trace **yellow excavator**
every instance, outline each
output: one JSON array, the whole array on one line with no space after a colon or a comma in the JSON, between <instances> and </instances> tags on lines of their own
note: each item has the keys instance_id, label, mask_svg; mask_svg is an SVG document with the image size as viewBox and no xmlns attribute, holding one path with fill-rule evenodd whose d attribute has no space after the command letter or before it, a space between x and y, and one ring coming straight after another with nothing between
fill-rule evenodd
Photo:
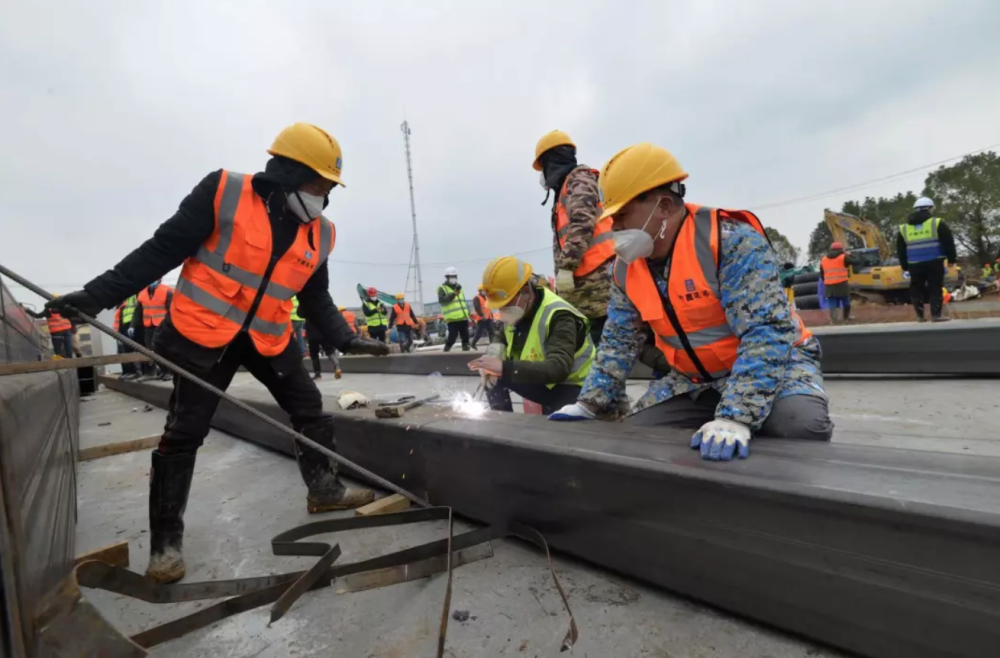
<instances>
[{"instance_id":1,"label":"yellow excavator","mask_svg":"<svg viewBox=\"0 0 1000 658\"><path fill-rule=\"evenodd\" d=\"M850 269L849 280L852 293L874 303L888 304L909 303L909 274L903 271L888 242L877 225L867 220L848 214L825 209L824 219L835 241L841 242L857 263ZM945 278L945 284L958 282L958 266L950 263ZM865 246L859 248L850 248L859 241ZM849 239L847 233L856 236L854 240Z\"/></svg>"}]
</instances>

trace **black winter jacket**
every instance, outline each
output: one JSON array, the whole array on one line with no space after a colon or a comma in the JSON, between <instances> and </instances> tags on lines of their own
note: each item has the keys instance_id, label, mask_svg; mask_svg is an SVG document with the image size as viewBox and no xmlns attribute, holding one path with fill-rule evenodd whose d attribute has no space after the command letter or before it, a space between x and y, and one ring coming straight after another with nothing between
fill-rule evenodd
<instances>
[{"instance_id":1,"label":"black winter jacket","mask_svg":"<svg viewBox=\"0 0 1000 658\"><path fill-rule=\"evenodd\" d=\"M104 308L112 308L182 264L187 257L194 255L215 229L214 199L221 177L221 169L207 175L181 203L176 213L156 230L153 236L129 254L113 268L86 284L84 288ZM326 261L314 271L298 295L300 316L314 324L322 334L324 344L345 351L347 345L355 336L339 312L330 295L328 267ZM272 261L281 258L295 240L300 225L286 208L281 187L264 174L256 174L252 181L254 190L268 205L272 236ZM171 327L169 315L164 324L163 339L183 343L185 352L201 350L216 355L221 349L204 348L186 339ZM213 358L206 354L196 361L206 361Z\"/></svg>"}]
</instances>

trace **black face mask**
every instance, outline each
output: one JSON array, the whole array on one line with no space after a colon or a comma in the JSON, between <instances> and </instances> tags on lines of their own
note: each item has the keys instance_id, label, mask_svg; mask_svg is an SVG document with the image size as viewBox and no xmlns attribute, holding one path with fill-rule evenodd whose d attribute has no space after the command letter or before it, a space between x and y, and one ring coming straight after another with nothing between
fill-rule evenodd
<instances>
[{"instance_id":1,"label":"black face mask","mask_svg":"<svg viewBox=\"0 0 1000 658\"><path fill-rule=\"evenodd\" d=\"M562 145L549 150L542 155L540 160L547 187L558 194L567 175L578 166L575 147L567 145ZM546 202L548 197L547 193Z\"/></svg>"}]
</instances>

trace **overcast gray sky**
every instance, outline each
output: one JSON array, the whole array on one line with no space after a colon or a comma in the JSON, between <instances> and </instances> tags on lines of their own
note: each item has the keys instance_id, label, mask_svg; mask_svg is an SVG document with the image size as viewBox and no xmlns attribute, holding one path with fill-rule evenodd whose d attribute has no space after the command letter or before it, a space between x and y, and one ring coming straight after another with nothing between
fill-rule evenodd
<instances>
[{"instance_id":1,"label":"overcast gray sky","mask_svg":"<svg viewBox=\"0 0 1000 658\"><path fill-rule=\"evenodd\" d=\"M70 291L111 266L154 231L205 173L221 167L248 172L261 170L274 134L291 122L309 120L335 135L344 149L344 188L333 192L327 214L339 231L331 269L331 292L340 303L357 304L356 283L402 291L412 244L401 121L410 121L425 297L432 298L446 265L455 264L464 283L475 284L490 257L514 253L551 274L549 214L531 162L537 137L556 127L568 131L578 143L580 161L599 168L614 152L634 142L651 141L672 150L689 172L688 198L696 203L753 210L803 248L824 207L838 207L846 199L919 188L926 172L823 199L773 206L768 205L874 179L1000 142L1000 4L994 0L805 3L800 0L666 2L519 2L142 1L0 0L0 262L58 292Z\"/></svg>"}]
</instances>

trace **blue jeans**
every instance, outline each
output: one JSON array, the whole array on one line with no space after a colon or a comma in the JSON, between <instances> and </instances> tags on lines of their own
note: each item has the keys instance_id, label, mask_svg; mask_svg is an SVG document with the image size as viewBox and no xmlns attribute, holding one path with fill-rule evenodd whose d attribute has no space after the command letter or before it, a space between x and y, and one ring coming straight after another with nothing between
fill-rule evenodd
<instances>
[{"instance_id":1,"label":"blue jeans","mask_svg":"<svg viewBox=\"0 0 1000 658\"><path fill-rule=\"evenodd\" d=\"M62 356L65 358L73 358L72 334L71 330L67 330L50 335L54 354Z\"/></svg>"}]
</instances>

